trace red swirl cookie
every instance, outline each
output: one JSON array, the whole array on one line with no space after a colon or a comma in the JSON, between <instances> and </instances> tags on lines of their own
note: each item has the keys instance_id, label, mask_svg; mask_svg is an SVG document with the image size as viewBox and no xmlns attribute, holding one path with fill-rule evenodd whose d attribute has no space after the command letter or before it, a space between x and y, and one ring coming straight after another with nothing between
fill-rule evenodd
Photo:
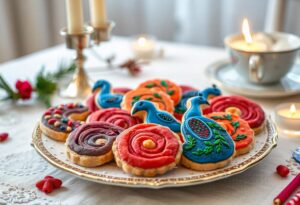
<instances>
[{"instance_id":1,"label":"red swirl cookie","mask_svg":"<svg viewBox=\"0 0 300 205\"><path fill-rule=\"evenodd\" d=\"M260 132L261 132L264 127L265 118L265 114L263 110L259 105L252 101L244 97L238 96L219 96L212 99L212 100L209 107L205 109L204 109L203 113L208 114L212 112L226 112L238 115L241 118L247 122L248 122L249 126L254 130L256 134Z\"/></svg>"},{"instance_id":2,"label":"red swirl cookie","mask_svg":"<svg viewBox=\"0 0 300 205\"><path fill-rule=\"evenodd\" d=\"M182 146L179 137L168 128L166 127L154 124L140 124L132 127L126 130L120 134L114 143L112 148L115 158L116 164L126 172L134 175L141 176L151 177L159 174L163 174L172 169L177 165L180 161L182 150Z\"/></svg>"},{"instance_id":3,"label":"red swirl cookie","mask_svg":"<svg viewBox=\"0 0 300 205\"><path fill-rule=\"evenodd\" d=\"M147 100L152 102L156 104L160 110L164 110L172 114L173 114L174 108L174 104L170 97L166 93L162 92L160 92L148 89L136 89L131 91L130 91L124 95L121 105L121 108L130 112L134 103L135 103L140 100Z\"/></svg>"},{"instance_id":4,"label":"red swirl cookie","mask_svg":"<svg viewBox=\"0 0 300 205\"><path fill-rule=\"evenodd\" d=\"M141 119L137 117L131 116L131 115L128 111L117 108L109 108L107 109L99 110L93 113L88 117L87 122L95 122L93 121L105 122L110 123L123 128L126 129L135 125L138 124L142 123Z\"/></svg>"},{"instance_id":5,"label":"red swirl cookie","mask_svg":"<svg viewBox=\"0 0 300 205\"><path fill-rule=\"evenodd\" d=\"M154 91L160 91L164 92L170 96L174 103L174 105L176 105L180 102L182 93L180 86L179 86L175 83L169 80L161 79L155 79L151 80L148 80L142 83L138 86L138 89L150 89Z\"/></svg>"},{"instance_id":6,"label":"red swirl cookie","mask_svg":"<svg viewBox=\"0 0 300 205\"><path fill-rule=\"evenodd\" d=\"M43 115L40 122L40 127L43 133L47 136L55 140L60 141L65 141L69 133L82 124L82 120L83 122L89 114L88 108L80 104L68 103L70 104L62 104L58 106L49 108Z\"/></svg>"},{"instance_id":7,"label":"red swirl cookie","mask_svg":"<svg viewBox=\"0 0 300 205\"><path fill-rule=\"evenodd\" d=\"M233 114L221 112L214 112L207 115L205 116L212 119L213 119L226 129L227 132L229 133L235 144L236 156L239 155L247 153L251 150L253 149L255 140L254 136L254 132L246 121L242 119L238 116Z\"/></svg>"},{"instance_id":8,"label":"red swirl cookie","mask_svg":"<svg viewBox=\"0 0 300 205\"><path fill-rule=\"evenodd\" d=\"M104 122L91 122L83 125L71 132L67 139L66 144L66 150L68 158L74 163L86 167L94 167L99 166L113 160L113 155L111 150L113 143L118 135L123 131L123 128Z\"/></svg>"}]
</instances>

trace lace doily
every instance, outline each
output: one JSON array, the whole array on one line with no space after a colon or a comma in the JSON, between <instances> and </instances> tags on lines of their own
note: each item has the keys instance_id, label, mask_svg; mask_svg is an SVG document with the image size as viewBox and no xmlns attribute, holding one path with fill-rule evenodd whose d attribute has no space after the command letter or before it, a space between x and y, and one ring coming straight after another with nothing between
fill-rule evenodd
<instances>
[{"instance_id":1,"label":"lace doily","mask_svg":"<svg viewBox=\"0 0 300 205\"><path fill-rule=\"evenodd\" d=\"M23 204L34 205L63 205L61 202L49 199L42 196L36 191L32 189L28 189L23 187L11 185L3 183L0 183L0 205L4 204L7 205Z\"/></svg>"},{"instance_id":2,"label":"lace doily","mask_svg":"<svg viewBox=\"0 0 300 205\"><path fill-rule=\"evenodd\" d=\"M0 158L0 175L3 174L11 176L26 176L38 174L44 172L45 172L52 167L44 160L33 150L29 150L27 151L18 153L14 153Z\"/></svg>"},{"instance_id":3,"label":"lace doily","mask_svg":"<svg viewBox=\"0 0 300 205\"><path fill-rule=\"evenodd\" d=\"M286 160L287 164L287 166L290 170L290 173L293 175L298 175L296 174L300 173L300 163L296 162L294 158L291 157L290 159Z\"/></svg>"}]
</instances>

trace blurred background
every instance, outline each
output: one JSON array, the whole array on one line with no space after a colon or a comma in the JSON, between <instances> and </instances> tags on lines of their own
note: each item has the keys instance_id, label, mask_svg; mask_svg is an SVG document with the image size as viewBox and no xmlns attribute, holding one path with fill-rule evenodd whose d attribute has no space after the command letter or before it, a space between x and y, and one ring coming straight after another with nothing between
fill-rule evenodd
<instances>
[{"instance_id":1,"label":"blurred background","mask_svg":"<svg viewBox=\"0 0 300 205\"><path fill-rule=\"evenodd\" d=\"M113 31L114 35L126 36L130 36L142 33L152 34L160 40L173 41L199 45L214 46L219 47L223 46L223 38L230 33L239 32L241 27L241 22L243 17L247 17L251 23L252 31L263 30L278 29L300 35L300 24L298 23L300 18L300 0L107 0L106 3L108 19L114 20L117 25ZM65 8L65 1L61 0L0 0L0 63L33 52L62 43L64 40L59 34L59 30L66 25ZM84 4L85 21L89 21L89 13L88 0L83 0Z\"/></svg>"}]
</instances>

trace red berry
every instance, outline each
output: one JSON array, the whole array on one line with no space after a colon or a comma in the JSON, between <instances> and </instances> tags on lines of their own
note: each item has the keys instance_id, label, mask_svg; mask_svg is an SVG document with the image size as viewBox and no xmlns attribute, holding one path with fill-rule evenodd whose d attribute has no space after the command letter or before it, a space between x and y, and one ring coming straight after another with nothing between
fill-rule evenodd
<instances>
[{"instance_id":1,"label":"red berry","mask_svg":"<svg viewBox=\"0 0 300 205\"><path fill-rule=\"evenodd\" d=\"M50 180L46 180L43 186L42 191L46 193L51 193L53 191L54 187Z\"/></svg>"},{"instance_id":2,"label":"red berry","mask_svg":"<svg viewBox=\"0 0 300 205\"><path fill-rule=\"evenodd\" d=\"M70 119L67 124L68 126L72 127L73 123Z\"/></svg>"},{"instance_id":3,"label":"red berry","mask_svg":"<svg viewBox=\"0 0 300 205\"><path fill-rule=\"evenodd\" d=\"M50 179L55 178L49 175L48 175L43 178L45 179Z\"/></svg>"},{"instance_id":4,"label":"red berry","mask_svg":"<svg viewBox=\"0 0 300 205\"><path fill-rule=\"evenodd\" d=\"M57 109L53 112L56 114L62 114L62 111L58 109Z\"/></svg>"},{"instance_id":5,"label":"red berry","mask_svg":"<svg viewBox=\"0 0 300 205\"><path fill-rule=\"evenodd\" d=\"M45 112L44 115L51 115L51 110L50 112L49 110Z\"/></svg>"},{"instance_id":6,"label":"red berry","mask_svg":"<svg viewBox=\"0 0 300 205\"><path fill-rule=\"evenodd\" d=\"M56 119L52 118L48 120L48 124L54 124L56 121Z\"/></svg>"},{"instance_id":7,"label":"red berry","mask_svg":"<svg viewBox=\"0 0 300 205\"><path fill-rule=\"evenodd\" d=\"M36 183L36 187L40 190L42 190L45 182L45 180L41 180Z\"/></svg>"},{"instance_id":8,"label":"red berry","mask_svg":"<svg viewBox=\"0 0 300 205\"><path fill-rule=\"evenodd\" d=\"M5 141L8 139L9 134L5 132L4 133L0 133L0 142Z\"/></svg>"},{"instance_id":9,"label":"red berry","mask_svg":"<svg viewBox=\"0 0 300 205\"><path fill-rule=\"evenodd\" d=\"M61 187L62 183L62 181L61 180L56 178L49 179L50 183L51 182L55 189L57 189Z\"/></svg>"},{"instance_id":10,"label":"red berry","mask_svg":"<svg viewBox=\"0 0 300 205\"><path fill-rule=\"evenodd\" d=\"M69 109L74 108L74 104L73 103L69 103L67 106Z\"/></svg>"},{"instance_id":11,"label":"red berry","mask_svg":"<svg viewBox=\"0 0 300 205\"><path fill-rule=\"evenodd\" d=\"M283 165L278 165L276 169L278 174L282 177L286 177L289 173L289 168Z\"/></svg>"}]
</instances>

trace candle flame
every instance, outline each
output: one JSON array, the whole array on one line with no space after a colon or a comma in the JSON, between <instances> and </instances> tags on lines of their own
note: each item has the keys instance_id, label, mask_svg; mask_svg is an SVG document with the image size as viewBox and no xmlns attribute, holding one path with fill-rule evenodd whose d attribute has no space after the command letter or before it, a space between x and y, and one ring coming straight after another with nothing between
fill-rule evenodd
<instances>
[{"instance_id":1,"label":"candle flame","mask_svg":"<svg viewBox=\"0 0 300 205\"><path fill-rule=\"evenodd\" d=\"M147 41L145 37L142 37L138 38L138 44L141 46L145 46L146 42Z\"/></svg>"},{"instance_id":2,"label":"candle flame","mask_svg":"<svg viewBox=\"0 0 300 205\"><path fill-rule=\"evenodd\" d=\"M243 21L242 28L242 32L244 36L246 42L250 44L251 43L253 42L252 36L251 35L249 23L247 18L244 18Z\"/></svg>"},{"instance_id":3,"label":"candle flame","mask_svg":"<svg viewBox=\"0 0 300 205\"><path fill-rule=\"evenodd\" d=\"M296 108L295 104L292 104L290 107L290 115L293 116L296 112Z\"/></svg>"}]
</instances>

